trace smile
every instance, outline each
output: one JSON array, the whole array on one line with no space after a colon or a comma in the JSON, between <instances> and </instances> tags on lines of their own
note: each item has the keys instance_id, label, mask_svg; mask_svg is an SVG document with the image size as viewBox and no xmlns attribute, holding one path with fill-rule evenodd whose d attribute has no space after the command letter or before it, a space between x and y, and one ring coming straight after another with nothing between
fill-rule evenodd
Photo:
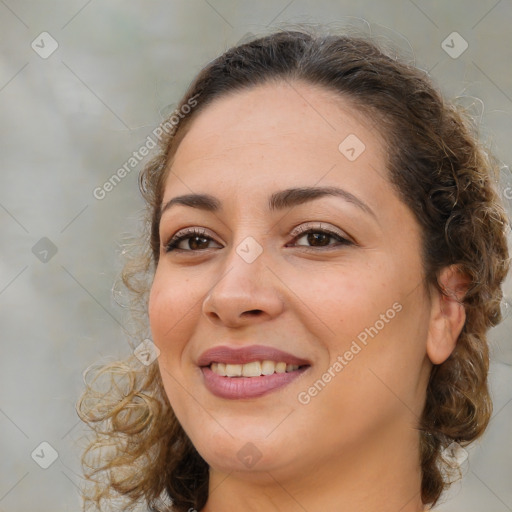
<instances>
[{"instance_id":1,"label":"smile","mask_svg":"<svg viewBox=\"0 0 512 512\"><path fill-rule=\"evenodd\" d=\"M311 367L310 361L276 348L262 345L230 346L223 345L211 348L202 353L197 361L203 375L203 381L206 388L214 395L221 398L234 400L255 398L263 396L286 386L299 377Z\"/></svg>"},{"instance_id":2,"label":"smile","mask_svg":"<svg viewBox=\"0 0 512 512\"><path fill-rule=\"evenodd\" d=\"M292 372L297 370L301 367L298 365L288 364L285 362L277 362L269 360L265 360L263 361L255 361L244 364L212 363L210 366L211 371L217 375L225 377L255 377L272 375L275 373L279 373L279 374Z\"/></svg>"},{"instance_id":3,"label":"smile","mask_svg":"<svg viewBox=\"0 0 512 512\"><path fill-rule=\"evenodd\" d=\"M286 386L299 377L311 367L308 365L298 367L293 366L283 371L276 371L271 374L254 376L234 376L220 375L214 371L215 367L217 372L219 363L214 363L211 367L202 367L201 369L203 374L205 387L214 395L221 398L234 400L241 399L248 399L261 397ZM233 373L240 373L241 369L235 367L251 366L252 362L245 365L225 365L228 367L235 366ZM277 367L279 363L271 362Z\"/></svg>"}]
</instances>

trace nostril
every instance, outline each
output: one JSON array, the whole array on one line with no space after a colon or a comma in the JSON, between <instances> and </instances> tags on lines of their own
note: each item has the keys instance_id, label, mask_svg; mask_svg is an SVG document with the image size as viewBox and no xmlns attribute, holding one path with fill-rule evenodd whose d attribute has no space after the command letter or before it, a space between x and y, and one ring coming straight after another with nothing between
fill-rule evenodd
<instances>
[{"instance_id":1,"label":"nostril","mask_svg":"<svg viewBox=\"0 0 512 512\"><path fill-rule=\"evenodd\" d=\"M262 310L254 309L256 310L251 310L244 313L244 314L252 316L257 316L264 312Z\"/></svg>"}]
</instances>

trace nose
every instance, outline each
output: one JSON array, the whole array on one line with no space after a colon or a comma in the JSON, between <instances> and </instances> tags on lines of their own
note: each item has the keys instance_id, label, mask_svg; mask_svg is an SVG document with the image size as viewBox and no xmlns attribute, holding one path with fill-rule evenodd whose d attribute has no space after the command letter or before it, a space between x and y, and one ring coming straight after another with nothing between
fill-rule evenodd
<instances>
[{"instance_id":1,"label":"nose","mask_svg":"<svg viewBox=\"0 0 512 512\"><path fill-rule=\"evenodd\" d=\"M235 246L222 268L221 277L216 277L214 284L204 299L202 309L203 313L214 324L234 328L270 320L278 316L283 310L283 301L278 279L275 272L270 269L272 265L266 257L265 251L252 262L248 262L236 252Z\"/></svg>"}]
</instances>

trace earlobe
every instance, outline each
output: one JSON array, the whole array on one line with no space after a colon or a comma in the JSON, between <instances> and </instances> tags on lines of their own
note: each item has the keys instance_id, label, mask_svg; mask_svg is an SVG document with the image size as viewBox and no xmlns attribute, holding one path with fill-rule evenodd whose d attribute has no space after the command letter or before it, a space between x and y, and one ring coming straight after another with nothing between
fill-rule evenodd
<instances>
[{"instance_id":1,"label":"earlobe","mask_svg":"<svg viewBox=\"0 0 512 512\"><path fill-rule=\"evenodd\" d=\"M462 301L470 285L470 279L454 265L452 265L443 269L439 276L438 282L446 294L442 294L436 289L432 296L430 322L427 343L427 355L433 364L440 364L446 360L455 348L458 338L466 319L465 309Z\"/></svg>"}]
</instances>

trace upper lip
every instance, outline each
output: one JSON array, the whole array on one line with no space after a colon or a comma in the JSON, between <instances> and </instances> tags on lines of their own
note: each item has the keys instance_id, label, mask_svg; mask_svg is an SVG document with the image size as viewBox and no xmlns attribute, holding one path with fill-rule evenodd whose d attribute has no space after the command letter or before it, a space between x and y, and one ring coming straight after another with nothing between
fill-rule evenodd
<instances>
[{"instance_id":1,"label":"upper lip","mask_svg":"<svg viewBox=\"0 0 512 512\"><path fill-rule=\"evenodd\" d=\"M214 347L203 352L200 356L197 362L198 366L203 367L209 366L211 363L244 364L255 361L271 360L272 361L301 366L311 364L306 360L298 357L291 354L275 348L261 345L252 345L248 346L234 348L227 346L220 346Z\"/></svg>"}]
</instances>

